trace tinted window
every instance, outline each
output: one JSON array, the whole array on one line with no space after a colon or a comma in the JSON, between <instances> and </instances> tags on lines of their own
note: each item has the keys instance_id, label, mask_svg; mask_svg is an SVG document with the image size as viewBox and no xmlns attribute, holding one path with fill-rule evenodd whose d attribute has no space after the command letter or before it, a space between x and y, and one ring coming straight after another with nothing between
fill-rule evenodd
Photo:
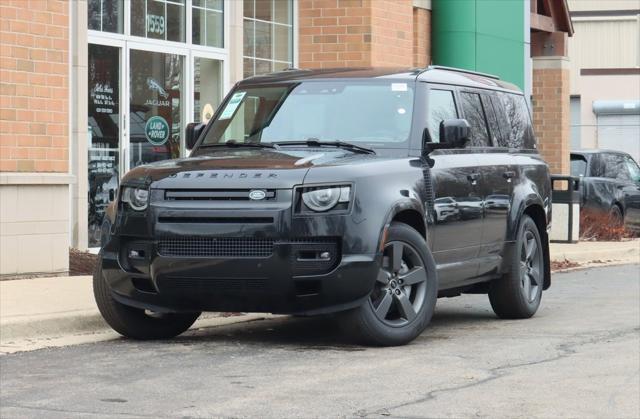
<instances>
[{"instance_id":1,"label":"tinted window","mask_svg":"<svg viewBox=\"0 0 640 419\"><path fill-rule=\"evenodd\" d=\"M587 161L584 156L572 154L570 158L571 168L571 176L585 176L586 174Z\"/></svg>"},{"instance_id":2,"label":"tinted window","mask_svg":"<svg viewBox=\"0 0 640 419\"><path fill-rule=\"evenodd\" d=\"M498 140L501 136L501 135L497 118L489 96L487 95L483 95L482 98L483 105L486 113L487 119L489 126L491 138L491 145L498 146Z\"/></svg>"},{"instance_id":3,"label":"tinted window","mask_svg":"<svg viewBox=\"0 0 640 419\"><path fill-rule=\"evenodd\" d=\"M589 177L604 177L605 165L603 157L597 154L593 154L590 159L589 170Z\"/></svg>"},{"instance_id":4,"label":"tinted window","mask_svg":"<svg viewBox=\"0 0 640 419\"><path fill-rule=\"evenodd\" d=\"M490 145L489 136L484 109L481 102L480 95L476 93L463 92L461 95L461 101L462 107L465 117L471 126L471 131L472 137L469 146L474 147L485 147Z\"/></svg>"},{"instance_id":5,"label":"tinted window","mask_svg":"<svg viewBox=\"0 0 640 419\"><path fill-rule=\"evenodd\" d=\"M455 119L458 117L455 105L454 97L452 91L431 89L429 92L428 105L428 116L427 125L430 136L432 142L438 143L440 141L439 136L439 131L440 123L444 120L451 119Z\"/></svg>"},{"instance_id":6,"label":"tinted window","mask_svg":"<svg viewBox=\"0 0 640 419\"><path fill-rule=\"evenodd\" d=\"M604 177L612 179L623 180L630 180L631 178L627 166L625 162L625 157L621 155L615 154L603 154L604 162Z\"/></svg>"},{"instance_id":7,"label":"tinted window","mask_svg":"<svg viewBox=\"0 0 640 419\"><path fill-rule=\"evenodd\" d=\"M504 111L508 124L509 129L502 139L500 146L512 148L520 148L531 149L536 148L533 132L531 125L531 121L525 98L520 95L499 92L498 95L503 106Z\"/></svg>"}]
</instances>

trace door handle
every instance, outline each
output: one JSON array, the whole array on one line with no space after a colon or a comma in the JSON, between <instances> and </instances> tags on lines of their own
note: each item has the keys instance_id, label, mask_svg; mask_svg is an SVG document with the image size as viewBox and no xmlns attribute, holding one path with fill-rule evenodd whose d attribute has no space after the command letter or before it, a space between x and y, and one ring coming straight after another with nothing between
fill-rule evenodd
<instances>
[{"instance_id":1,"label":"door handle","mask_svg":"<svg viewBox=\"0 0 640 419\"><path fill-rule=\"evenodd\" d=\"M503 177L508 180L515 177L516 174L515 171L506 171L503 173Z\"/></svg>"},{"instance_id":2,"label":"door handle","mask_svg":"<svg viewBox=\"0 0 640 419\"><path fill-rule=\"evenodd\" d=\"M476 185L478 178L479 180L480 174L478 173L472 173L468 175L467 174L467 178L471 183L472 185Z\"/></svg>"}]
</instances>

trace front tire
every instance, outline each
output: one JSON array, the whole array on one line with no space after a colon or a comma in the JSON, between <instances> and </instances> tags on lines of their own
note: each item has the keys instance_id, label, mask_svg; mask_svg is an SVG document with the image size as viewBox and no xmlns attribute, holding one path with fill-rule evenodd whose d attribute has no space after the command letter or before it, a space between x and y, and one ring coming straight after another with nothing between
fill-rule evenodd
<instances>
[{"instance_id":1,"label":"front tire","mask_svg":"<svg viewBox=\"0 0 640 419\"><path fill-rule=\"evenodd\" d=\"M166 339L177 336L189 329L199 316L200 312L188 313L155 313L149 314L144 310L122 304L114 299L102 273L101 264L102 264L100 257L93 277L93 287L95 299L100 312L107 323L118 333L128 338L143 340Z\"/></svg>"},{"instance_id":2,"label":"front tire","mask_svg":"<svg viewBox=\"0 0 640 419\"><path fill-rule=\"evenodd\" d=\"M374 288L368 300L362 306L342 314L341 325L350 336L354 336L362 343L378 346L394 346L407 344L417 337L426 327L430 321L434 311L437 295L437 282L435 264L424 239L417 231L403 223L392 223L388 230L382 265L378 274Z\"/></svg>"},{"instance_id":3,"label":"front tire","mask_svg":"<svg viewBox=\"0 0 640 419\"><path fill-rule=\"evenodd\" d=\"M537 226L531 217L523 215L518 232L515 249L513 253L510 271L502 277L493 281L490 285L489 292L489 300L496 315L501 318L508 319L520 319L533 317L540 305L544 283L544 256L541 238Z\"/></svg>"}]
</instances>

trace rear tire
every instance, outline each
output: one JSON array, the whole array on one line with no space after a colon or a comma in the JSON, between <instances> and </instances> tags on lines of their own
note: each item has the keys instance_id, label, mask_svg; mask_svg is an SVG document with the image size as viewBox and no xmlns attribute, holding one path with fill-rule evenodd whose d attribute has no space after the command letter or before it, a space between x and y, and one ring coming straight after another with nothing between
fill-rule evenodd
<instances>
[{"instance_id":1,"label":"rear tire","mask_svg":"<svg viewBox=\"0 0 640 419\"><path fill-rule=\"evenodd\" d=\"M125 337L140 340L168 339L177 336L189 329L199 316L200 312L188 313L159 313L151 315L144 310L122 304L114 299L102 273L100 257L93 278L93 287L95 299L100 312L104 319L114 330Z\"/></svg>"},{"instance_id":2,"label":"rear tire","mask_svg":"<svg viewBox=\"0 0 640 419\"><path fill-rule=\"evenodd\" d=\"M489 300L496 315L501 318L508 319L520 319L532 317L540 305L544 283L544 256L541 238L537 226L531 217L523 215L519 228L515 247L509 272L502 277L491 282L489 290Z\"/></svg>"},{"instance_id":3,"label":"rear tire","mask_svg":"<svg viewBox=\"0 0 640 419\"><path fill-rule=\"evenodd\" d=\"M341 314L339 320L342 327L349 336L353 336L361 343L378 346L395 346L409 343L422 333L430 321L433 314L437 296L437 282L435 264L424 239L417 231L405 224L394 222L389 226L382 265L372 294L362 306Z\"/></svg>"}]
</instances>

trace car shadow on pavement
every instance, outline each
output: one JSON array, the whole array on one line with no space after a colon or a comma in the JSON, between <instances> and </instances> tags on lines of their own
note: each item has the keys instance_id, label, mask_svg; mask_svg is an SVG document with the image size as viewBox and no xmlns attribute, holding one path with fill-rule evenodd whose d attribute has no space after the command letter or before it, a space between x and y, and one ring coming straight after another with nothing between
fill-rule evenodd
<instances>
[{"instance_id":1,"label":"car shadow on pavement","mask_svg":"<svg viewBox=\"0 0 640 419\"><path fill-rule=\"evenodd\" d=\"M238 323L229 325L192 330L166 343L184 345L195 346L209 343L254 345L277 347L292 350L322 350L359 351L367 349L350 336L344 333L339 324L341 319L337 316L299 317L284 316L274 318ZM473 328L484 322L483 327L499 327L499 322L491 310L475 306L437 308L430 325L418 339L421 343L441 339L444 332L453 328Z\"/></svg>"}]
</instances>

